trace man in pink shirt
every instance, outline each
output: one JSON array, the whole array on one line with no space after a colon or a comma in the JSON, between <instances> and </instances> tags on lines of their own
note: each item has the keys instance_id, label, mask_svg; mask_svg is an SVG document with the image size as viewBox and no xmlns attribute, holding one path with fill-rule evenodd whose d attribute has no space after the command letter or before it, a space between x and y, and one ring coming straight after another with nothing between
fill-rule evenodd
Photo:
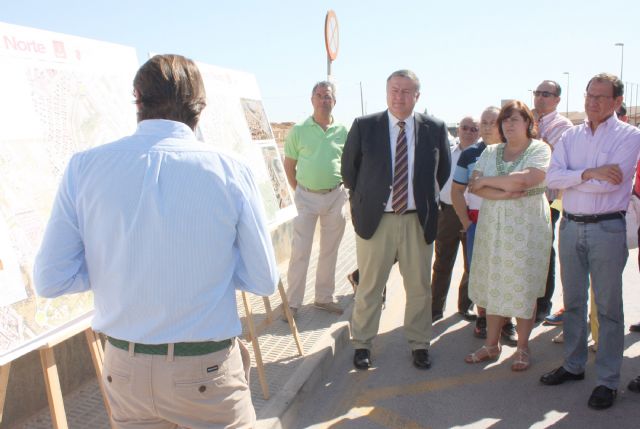
<instances>
[{"instance_id":1,"label":"man in pink shirt","mask_svg":"<svg viewBox=\"0 0 640 429\"><path fill-rule=\"evenodd\" d=\"M537 122L540 138L550 145L553 149L565 131L573 126L570 120L558 113L557 107L560 102L561 88L559 84L552 80L543 80L533 93L534 97L535 112L537 117ZM541 321L550 314L551 306L551 301L555 288L555 264L556 254L552 243L549 267L545 292L545 296L537 298L536 321ZM551 208L551 212L552 224L555 238L555 225L560 216L560 212L554 208ZM553 190L548 190L547 195L550 205L556 197L557 192Z\"/></svg>"},{"instance_id":2,"label":"man in pink shirt","mask_svg":"<svg viewBox=\"0 0 640 429\"><path fill-rule=\"evenodd\" d=\"M624 325L622 291L622 274L628 255L624 214L629 202L634 172L640 148L640 130L619 120L614 113L622 103L624 86L620 79L610 74L603 73L595 76L588 83L585 98L585 108L587 119L584 124L572 128L565 132L553 151L551 164L547 173L548 188L563 190L563 213L559 234L559 248L565 312L563 324L565 347L565 358L562 366L541 376L541 383L548 385L557 385L566 381L583 379L588 356L587 339L587 299L590 278L597 305L600 328L598 351L595 359L597 386L589 398L588 407L595 409L609 408L616 397L624 348Z\"/></svg>"}]
</instances>

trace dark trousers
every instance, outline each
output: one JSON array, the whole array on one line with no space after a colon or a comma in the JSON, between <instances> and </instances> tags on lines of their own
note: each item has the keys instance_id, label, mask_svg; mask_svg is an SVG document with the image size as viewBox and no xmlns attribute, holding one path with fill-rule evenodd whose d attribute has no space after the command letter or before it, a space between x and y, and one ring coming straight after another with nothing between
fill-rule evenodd
<instances>
[{"instance_id":1,"label":"dark trousers","mask_svg":"<svg viewBox=\"0 0 640 429\"><path fill-rule=\"evenodd\" d=\"M545 292L545 296L537 298L537 312L549 313L551 310L551 301L555 288L555 267L556 253L553 244L555 237L555 230L556 224L560 216L560 212L552 207L551 210L552 232L552 243L548 273Z\"/></svg>"},{"instance_id":2,"label":"dark trousers","mask_svg":"<svg viewBox=\"0 0 640 429\"><path fill-rule=\"evenodd\" d=\"M432 314L443 313L450 284L459 244L462 243L464 259L464 272L459 286L458 305L458 311L465 312L471 307L472 303L468 296L468 272L466 239L461 231L462 226L452 205L441 203L438 218L438 226L435 244L435 257L431 284L432 288Z\"/></svg>"}]
</instances>

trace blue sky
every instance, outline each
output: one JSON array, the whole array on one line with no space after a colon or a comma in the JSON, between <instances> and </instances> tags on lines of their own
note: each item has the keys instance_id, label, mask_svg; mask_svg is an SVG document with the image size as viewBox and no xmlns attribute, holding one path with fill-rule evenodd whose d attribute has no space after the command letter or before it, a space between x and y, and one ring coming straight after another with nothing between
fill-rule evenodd
<instances>
[{"instance_id":1,"label":"blue sky","mask_svg":"<svg viewBox=\"0 0 640 429\"><path fill-rule=\"evenodd\" d=\"M102 2L67 0L48 1L23 0L2 3L0 21L101 40L136 47L140 61L144 61L148 52L178 53L206 63L251 72L257 77L269 119L273 121L298 121L311 113L309 98L313 83L326 77L326 57L323 35L325 13L329 9L335 10L340 26L340 51L332 69L338 88L338 101L334 113L338 120L348 123L361 114L360 88L362 84L367 113L385 109L385 79L393 71L402 67L414 70L423 82L417 110L425 110L448 122L455 122L467 114L479 114L486 105L499 104L501 99L516 98L531 103L531 90L543 79L556 79L566 90L566 71L570 72L569 110L582 110L584 87L590 76L602 71L620 73L621 49L613 43L624 42L624 80L640 84L640 39L638 32L640 1L626 0L611 2L595 0L540 1L406 1L397 3L386 1L217 1L113 0ZM560 110L566 109L564 98Z\"/></svg>"}]
</instances>

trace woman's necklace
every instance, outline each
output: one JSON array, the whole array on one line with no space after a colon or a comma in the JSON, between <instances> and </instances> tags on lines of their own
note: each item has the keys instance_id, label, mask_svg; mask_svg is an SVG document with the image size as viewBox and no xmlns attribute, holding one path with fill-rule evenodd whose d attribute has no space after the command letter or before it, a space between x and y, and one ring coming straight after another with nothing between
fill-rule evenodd
<instances>
[{"instance_id":1,"label":"woman's necklace","mask_svg":"<svg viewBox=\"0 0 640 429\"><path fill-rule=\"evenodd\" d=\"M519 155L516 159L507 166L503 158L506 145L507 144L501 145L497 148L497 152L496 167L498 174L501 176L507 175L513 172L518 164L520 163L527 153L531 145L531 141L530 140L527 146Z\"/></svg>"}]
</instances>

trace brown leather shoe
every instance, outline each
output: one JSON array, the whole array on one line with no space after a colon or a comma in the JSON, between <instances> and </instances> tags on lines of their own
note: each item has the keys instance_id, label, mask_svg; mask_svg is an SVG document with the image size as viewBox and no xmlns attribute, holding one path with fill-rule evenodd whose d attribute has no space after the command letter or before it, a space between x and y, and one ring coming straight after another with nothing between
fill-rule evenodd
<instances>
[{"instance_id":1,"label":"brown leather shoe","mask_svg":"<svg viewBox=\"0 0 640 429\"><path fill-rule=\"evenodd\" d=\"M322 303L317 301L312 305L316 308L333 313L340 315L343 314L343 309L337 304L333 302Z\"/></svg>"}]
</instances>

